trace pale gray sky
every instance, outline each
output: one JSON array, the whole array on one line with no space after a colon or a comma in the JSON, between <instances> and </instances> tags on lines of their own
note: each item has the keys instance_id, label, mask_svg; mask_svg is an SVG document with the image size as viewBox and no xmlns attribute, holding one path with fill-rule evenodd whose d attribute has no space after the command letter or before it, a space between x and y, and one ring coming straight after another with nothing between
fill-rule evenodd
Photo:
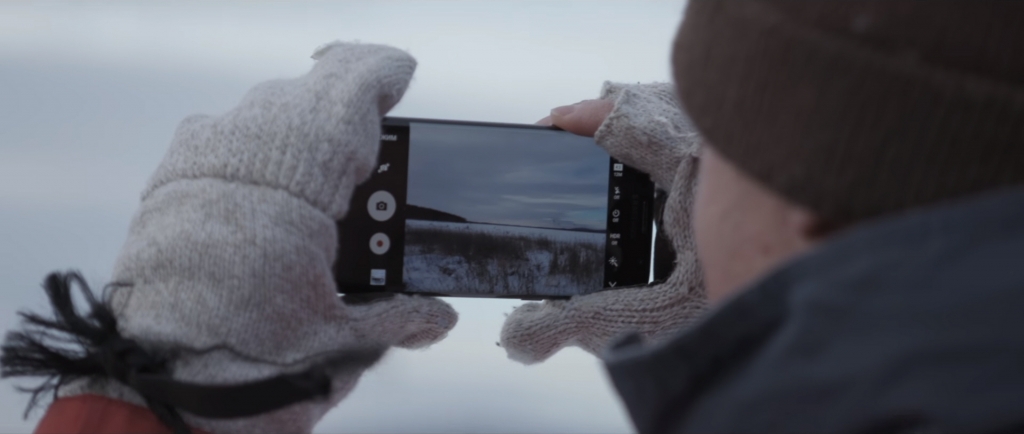
<instances>
[{"instance_id":1,"label":"pale gray sky","mask_svg":"<svg viewBox=\"0 0 1024 434\"><path fill-rule=\"evenodd\" d=\"M38 283L51 270L78 268L98 287L107 279L144 182L160 160L178 121L191 113L220 113L232 107L249 87L263 80L300 75L310 67L313 48L336 39L390 44L412 52L420 66L404 100L391 114L398 116L529 123L543 117L551 107L595 97L603 80L635 82L669 81L669 48L684 6L683 1L587 1L511 2L490 0L474 2L135 2L0 2L0 285L0 328L12 328L17 308L47 309ZM355 391L316 428L320 432L629 432L632 428L597 359L577 349L563 351L545 363L527 367L506 359L504 351L495 345L504 316L518 301L450 299L462 318L447 340L425 351L395 350L364 377ZM0 432L31 432L40 413L25 421L20 418L27 396L14 393L12 381L0 382Z\"/></svg>"}]
</instances>

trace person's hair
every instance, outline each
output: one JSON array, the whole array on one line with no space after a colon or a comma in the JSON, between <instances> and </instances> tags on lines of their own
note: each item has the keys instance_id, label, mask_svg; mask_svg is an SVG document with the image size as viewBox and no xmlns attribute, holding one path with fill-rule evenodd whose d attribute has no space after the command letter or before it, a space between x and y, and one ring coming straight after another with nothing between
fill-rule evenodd
<instances>
[{"instance_id":1,"label":"person's hair","mask_svg":"<svg viewBox=\"0 0 1024 434\"><path fill-rule=\"evenodd\" d=\"M1024 2L991 0L926 2L908 0L806 1L776 0L747 1L691 0L673 48L674 77L681 102L708 144L760 182L837 226L993 189L1024 184L1024 44Z\"/></svg>"}]
</instances>

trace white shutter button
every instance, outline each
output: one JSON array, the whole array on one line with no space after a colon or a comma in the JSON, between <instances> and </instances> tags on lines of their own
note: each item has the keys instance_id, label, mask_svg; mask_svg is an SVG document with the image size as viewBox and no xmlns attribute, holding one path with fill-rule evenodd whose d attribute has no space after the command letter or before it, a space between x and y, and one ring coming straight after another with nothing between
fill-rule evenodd
<instances>
[{"instance_id":1,"label":"white shutter button","mask_svg":"<svg viewBox=\"0 0 1024 434\"><path fill-rule=\"evenodd\" d=\"M374 220L381 221L385 221L389 219L394 215L396 207L396 202L394 197L389 192L382 190L372 193L367 204L367 207L369 214Z\"/></svg>"}]
</instances>

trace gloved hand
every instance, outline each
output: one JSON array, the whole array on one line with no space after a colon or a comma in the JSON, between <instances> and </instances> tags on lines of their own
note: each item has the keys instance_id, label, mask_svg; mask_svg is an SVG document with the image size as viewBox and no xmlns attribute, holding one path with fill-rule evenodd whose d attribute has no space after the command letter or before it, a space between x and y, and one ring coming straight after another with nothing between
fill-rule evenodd
<instances>
[{"instance_id":1,"label":"gloved hand","mask_svg":"<svg viewBox=\"0 0 1024 434\"><path fill-rule=\"evenodd\" d=\"M500 341L510 358L528 364L543 361L564 347L574 345L599 356L614 339L629 332L635 332L647 339L656 340L668 337L700 317L707 307L700 269L696 258L690 221L699 149L697 133L679 107L671 84L626 85L606 82L599 101L586 102L553 111L551 122L559 126L573 124L569 130L585 135L599 124L594 136L598 144L619 160L651 175L656 185L669 191L661 228L671 240L677 257L674 271L663 284L650 287L611 290L560 300L527 303L515 309L507 318L502 329ZM602 107L611 108L610 113L602 120Z\"/></svg>"},{"instance_id":2,"label":"gloved hand","mask_svg":"<svg viewBox=\"0 0 1024 434\"><path fill-rule=\"evenodd\" d=\"M122 335L153 349L177 354L171 367L174 379L201 384L236 384L300 370L321 360L322 355L341 349L371 346L424 347L442 339L457 321L457 314L447 303L428 297L400 296L364 305L346 305L339 299L331 272L338 244L336 222L346 214L354 187L369 176L378 154L381 117L401 99L415 70L416 60L400 50L379 45L334 43L316 50L313 70L301 78L265 82L252 89L236 108L220 116L193 116L182 121L166 156L148 184L115 268L109 299ZM189 425L211 432L307 432L354 387L360 371L334 375L330 399L305 401L257 416L232 419L207 419L184 413ZM133 390L107 379L70 383L59 390L62 396L95 392L137 403L143 402Z\"/></svg>"}]
</instances>

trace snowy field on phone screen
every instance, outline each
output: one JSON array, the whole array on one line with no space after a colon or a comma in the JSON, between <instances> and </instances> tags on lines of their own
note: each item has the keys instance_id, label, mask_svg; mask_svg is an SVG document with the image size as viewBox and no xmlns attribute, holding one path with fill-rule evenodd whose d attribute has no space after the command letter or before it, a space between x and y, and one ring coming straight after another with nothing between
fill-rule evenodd
<instances>
[{"instance_id":1,"label":"snowy field on phone screen","mask_svg":"<svg viewBox=\"0 0 1024 434\"><path fill-rule=\"evenodd\" d=\"M466 223L407 220L404 271L405 291L459 294L492 294L512 296L567 296L593 292L600 289L603 282L604 232L577 231L477 223Z\"/></svg>"}]
</instances>

